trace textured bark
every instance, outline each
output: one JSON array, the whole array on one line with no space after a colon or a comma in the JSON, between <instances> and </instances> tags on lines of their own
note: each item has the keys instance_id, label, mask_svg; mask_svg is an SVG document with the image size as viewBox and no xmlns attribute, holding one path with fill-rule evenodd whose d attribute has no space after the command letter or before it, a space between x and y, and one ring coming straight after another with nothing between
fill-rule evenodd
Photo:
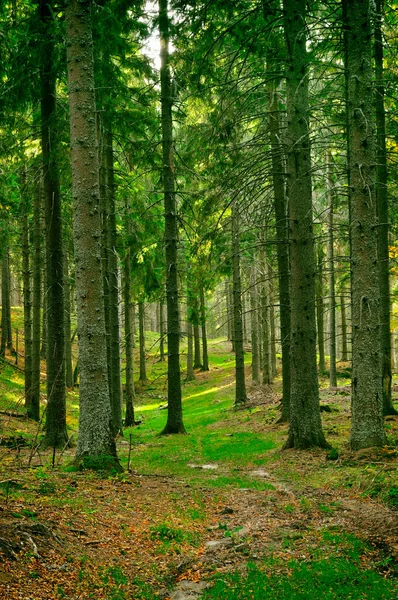
<instances>
[{"instance_id":1,"label":"textured bark","mask_svg":"<svg viewBox=\"0 0 398 600\"><path fill-rule=\"evenodd\" d=\"M235 361L235 377L236 381L235 388L235 407L247 401L247 397L245 381L243 335L242 314L241 291L240 256L239 216L237 209L236 200L232 202L232 258L233 290L234 333Z\"/></svg>"},{"instance_id":2,"label":"textured bark","mask_svg":"<svg viewBox=\"0 0 398 600\"><path fill-rule=\"evenodd\" d=\"M24 326L25 348L25 363L24 367L25 375L25 408L28 416L32 416L32 301L31 278L30 248L29 213L29 205L26 184L26 174L23 170L21 180L21 188L23 212L22 219L22 249L23 283L24 311ZM16 351L18 357L18 348Z\"/></svg>"},{"instance_id":3,"label":"textured bark","mask_svg":"<svg viewBox=\"0 0 398 600\"><path fill-rule=\"evenodd\" d=\"M327 249L328 271L329 301L329 336L330 374L329 381L330 387L337 387L336 360L336 310L335 287L334 254L334 196L332 174L332 156L330 151L328 151L326 157L328 204L328 236Z\"/></svg>"},{"instance_id":4,"label":"textured bark","mask_svg":"<svg viewBox=\"0 0 398 600\"><path fill-rule=\"evenodd\" d=\"M377 260L377 228L375 183L376 168L375 133L373 109L371 38L371 13L369 0L351 0L346 4L347 26L347 60L346 64L348 87L348 118L350 133L349 169L350 177L351 229L352 275L352 324L353 330L352 353L352 427L350 441L353 450L375 446L382 446L385 442L383 419L382 359L380 344L374 342L380 339L380 301L379 270Z\"/></svg>"},{"instance_id":5,"label":"textured bark","mask_svg":"<svg viewBox=\"0 0 398 600\"><path fill-rule=\"evenodd\" d=\"M165 217L166 290L167 306L168 373L168 413L167 424L161 433L166 434L186 433L183 423L181 381L179 349L180 332L179 326L178 285L177 258L178 231L175 189L174 166L173 152L172 91L169 61L169 31L168 0L159 0L159 29L161 44L160 58L161 62L160 74L161 92L161 120L162 142L164 199Z\"/></svg>"},{"instance_id":6,"label":"textured bark","mask_svg":"<svg viewBox=\"0 0 398 600\"><path fill-rule=\"evenodd\" d=\"M67 54L72 160L72 184L74 220L74 240L76 271L76 287L79 343L80 399L79 434L76 457L79 462L86 457L114 456L113 464L117 465L108 382L106 348L104 344L105 328L101 265L101 227L99 209L99 193L98 162L96 136L93 55L91 23L91 2L87 0L69 0L65 14L67 37Z\"/></svg>"},{"instance_id":7,"label":"textured bark","mask_svg":"<svg viewBox=\"0 0 398 600\"><path fill-rule=\"evenodd\" d=\"M269 306L270 337L270 358L271 376L273 380L277 376L276 349L276 334L275 317L274 296L273 273L270 265L268 262L268 272Z\"/></svg>"},{"instance_id":8,"label":"textured bark","mask_svg":"<svg viewBox=\"0 0 398 600\"><path fill-rule=\"evenodd\" d=\"M262 383L267 385L272 384L270 356L270 338L269 315L268 281L268 277L266 261L265 245L266 243L264 236L262 240L261 257L262 277L263 279L261 287L261 312L262 334Z\"/></svg>"},{"instance_id":9,"label":"textured bark","mask_svg":"<svg viewBox=\"0 0 398 600\"><path fill-rule=\"evenodd\" d=\"M10 264L8 244L7 243L3 249L2 268L2 312L1 325L2 329L1 334L1 345L0 352L1 356L5 356L6 349L12 350L12 333L11 316L10 283L10 269L9 264Z\"/></svg>"},{"instance_id":10,"label":"textured bark","mask_svg":"<svg viewBox=\"0 0 398 600\"><path fill-rule=\"evenodd\" d=\"M259 348L259 340L258 301L256 278L254 268L252 268L250 274L250 299L251 321L251 335L252 357L252 362L251 366L253 383L260 384L261 378Z\"/></svg>"},{"instance_id":11,"label":"textured bark","mask_svg":"<svg viewBox=\"0 0 398 600\"><path fill-rule=\"evenodd\" d=\"M287 130L286 135L290 209L291 306L291 413L289 435L285 447L306 448L313 446L326 447L326 443L321 426L316 356L315 299L315 269L312 212L311 157L310 150L308 96L308 60L306 46L306 0L284 0L284 25L287 54Z\"/></svg>"},{"instance_id":12,"label":"textured bark","mask_svg":"<svg viewBox=\"0 0 398 600\"><path fill-rule=\"evenodd\" d=\"M71 305L70 296L71 294L69 274L69 263L67 250L65 247L64 256L64 295L65 317L65 383L67 388L73 388L73 375L72 352L72 343L71 338L72 334L71 329Z\"/></svg>"},{"instance_id":13,"label":"textured bark","mask_svg":"<svg viewBox=\"0 0 398 600\"><path fill-rule=\"evenodd\" d=\"M275 86L273 81L270 85L270 105L269 128L271 140L272 160L272 176L274 199L274 208L276 225L277 254L281 338L282 360L282 401L281 422L287 422L290 416L291 373L290 360L291 322L290 309L290 277L289 254L289 237L287 213L287 201L285 185L283 150L281 141L279 108Z\"/></svg>"},{"instance_id":14,"label":"textured bark","mask_svg":"<svg viewBox=\"0 0 398 600\"><path fill-rule=\"evenodd\" d=\"M108 126L105 137L106 188L108 221L107 234L108 266L109 306L109 327L110 349L110 379L109 383L112 412L112 419L115 436L122 430L122 404L121 371L119 319L119 296L118 273L118 256L116 247L117 241L114 172L113 141L112 132Z\"/></svg>"},{"instance_id":15,"label":"textured bark","mask_svg":"<svg viewBox=\"0 0 398 600\"><path fill-rule=\"evenodd\" d=\"M189 319L189 313L187 316L187 343L188 347L187 352L187 364L186 381L191 381L195 379L195 375L193 367L193 329L191 321Z\"/></svg>"},{"instance_id":16,"label":"textured bark","mask_svg":"<svg viewBox=\"0 0 398 600\"><path fill-rule=\"evenodd\" d=\"M41 301L42 295L41 290L42 268L42 250L41 246L42 238L41 223L42 201L42 196L41 177L37 177L35 180L33 207L33 296L32 319L32 381L31 404L31 411L27 414L32 418L39 421L40 417L40 361L41 357L40 353L41 337Z\"/></svg>"},{"instance_id":17,"label":"textured bark","mask_svg":"<svg viewBox=\"0 0 398 600\"><path fill-rule=\"evenodd\" d=\"M343 293L340 295L341 317L341 325L342 347L342 351L341 360L344 362L348 361L348 356L347 333L347 327L346 310L344 294Z\"/></svg>"},{"instance_id":18,"label":"textured bark","mask_svg":"<svg viewBox=\"0 0 398 600\"><path fill-rule=\"evenodd\" d=\"M139 330L139 381L145 382L147 381L146 368L146 363L145 340L145 305L143 301L139 301L138 304Z\"/></svg>"},{"instance_id":19,"label":"textured bark","mask_svg":"<svg viewBox=\"0 0 398 600\"><path fill-rule=\"evenodd\" d=\"M165 334L164 311L164 305L162 299L159 303L159 351L160 359L159 357L160 362L165 362L164 339Z\"/></svg>"},{"instance_id":20,"label":"textured bark","mask_svg":"<svg viewBox=\"0 0 398 600\"><path fill-rule=\"evenodd\" d=\"M196 296L192 302L192 308L191 306L194 337L194 369L202 369L201 354L200 334L199 329L199 315L198 300Z\"/></svg>"},{"instance_id":21,"label":"textured bark","mask_svg":"<svg viewBox=\"0 0 398 600\"><path fill-rule=\"evenodd\" d=\"M46 312L47 356L47 401L44 445L53 447L58 446L63 447L68 438L66 427L65 368L64 357L64 311L62 225L60 185L57 159L58 139L57 141L56 103L55 52L53 34L53 11L52 0L39 0L39 10L43 36L41 66L41 142L43 166L43 180L46 256L46 294L47 308Z\"/></svg>"},{"instance_id":22,"label":"textured bark","mask_svg":"<svg viewBox=\"0 0 398 600\"><path fill-rule=\"evenodd\" d=\"M324 310L323 287L323 255L321 247L318 248L318 269L316 279L316 307L317 329L317 337L319 356L319 369L321 373L325 373L325 360L324 345L325 347L324 338Z\"/></svg>"},{"instance_id":23,"label":"textured bark","mask_svg":"<svg viewBox=\"0 0 398 600\"><path fill-rule=\"evenodd\" d=\"M202 352L203 358L202 371L209 371L209 363L207 343L206 318L206 313L205 298L204 289L201 285L200 298L200 313L202 336Z\"/></svg>"},{"instance_id":24,"label":"textured bark","mask_svg":"<svg viewBox=\"0 0 398 600\"><path fill-rule=\"evenodd\" d=\"M230 291L230 289L229 280L225 280L225 288L226 310L226 318L225 318L227 325L227 339L228 341L232 341L232 335L231 318L232 320L231 314Z\"/></svg>"},{"instance_id":25,"label":"textured bark","mask_svg":"<svg viewBox=\"0 0 398 600\"><path fill-rule=\"evenodd\" d=\"M383 75L383 52L382 15L384 11L384 0L376 0L376 7L374 37L375 71L376 78L375 97L377 137L377 180L376 191L377 195L378 235L378 252L380 287L380 326L382 361L383 415L398 415L393 405L391 388L392 380L391 349L390 294L389 259L389 215L387 191L388 180L384 99L385 93Z\"/></svg>"},{"instance_id":26,"label":"textured bark","mask_svg":"<svg viewBox=\"0 0 398 600\"><path fill-rule=\"evenodd\" d=\"M134 405L135 397L133 363L133 340L134 334L133 330L131 288L131 252L130 247L127 247L124 263L124 286L123 290L124 298L124 320L125 336L126 358L126 377L125 400L126 405L125 420L125 427L133 426L135 422ZM126 214L126 232L128 238L131 234L131 223L128 208Z\"/></svg>"}]
</instances>

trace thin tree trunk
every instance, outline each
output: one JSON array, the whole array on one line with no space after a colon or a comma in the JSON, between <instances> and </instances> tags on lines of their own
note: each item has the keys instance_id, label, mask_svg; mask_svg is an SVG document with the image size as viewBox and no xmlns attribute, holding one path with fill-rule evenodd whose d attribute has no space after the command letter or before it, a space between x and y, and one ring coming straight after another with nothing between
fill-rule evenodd
<instances>
[{"instance_id":1,"label":"thin tree trunk","mask_svg":"<svg viewBox=\"0 0 398 600\"><path fill-rule=\"evenodd\" d=\"M73 374L72 351L72 342L71 338L72 334L71 329L71 304L70 300L71 290L70 292L69 266L68 253L65 247L64 256L64 288L65 322L65 381L66 387L72 389L73 387Z\"/></svg>"},{"instance_id":2,"label":"thin tree trunk","mask_svg":"<svg viewBox=\"0 0 398 600\"><path fill-rule=\"evenodd\" d=\"M329 336L330 372L329 383L330 387L337 387L336 360L336 311L335 288L334 253L334 196L332 174L332 155L329 149L326 155L327 184L328 198L328 239L327 248L328 270L329 298Z\"/></svg>"},{"instance_id":3,"label":"thin tree trunk","mask_svg":"<svg viewBox=\"0 0 398 600\"><path fill-rule=\"evenodd\" d=\"M161 47L160 57L161 61L160 73L161 93L161 119L162 141L165 224L166 284L167 310L168 368L168 414L167 423L161 434L168 434L185 433L185 428L183 424L179 344L180 333L179 329L178 284L177 257L178 230L174 175L172 106L173 102L169 58L169 29L168 0L159 0L159 28Z\"/></svg>"},{"instance_id":4,"label":"thin tree trunk","mask_svg":"<svg viewBox=\"0 0 398 600\"><path fill-rule=\"evenodd\" d=\"M164 339L165 334L164 319L164 305L163 300L160 300L159 305L159 346L160 362L165 362Z\"/></svg>"},{"instance_id":5,"label":"thin tree trunk","mask_svg":"<svg viewBox=\"0 0 398 600\"><path fill-rule=\"evenodd\" d=\"M134 382L133 347L133 338L134 334L132 326L132 310L131 287L131 249L127 246L124 264L124 317L125 335L126 357L126 377L125 400L126 404L125 423L125 427L129 427L135 424L134 404L135 398ZM131 235L131 223L128 204L126 214L126 232L127 236Z\"/></svg>"},{"instance_id":6,"label":"thin tree trunk","mask_svg":"<svg viewBox=\"0 0 398 600\"><path fill-rule=\"evenodd\" d=\"M271 266L268 262L267 264L268 280L269 302L269 311L270 333L270 358L271 378L273 379L277 376L276 353L275 318L274 295L273 274Z\"/></svg>"},{"instance_id":7,"label":"thin tree trunk","mask_svg":"<svg viewBox=\"0 0 398 600\"><path fill-rule=\"evenodd\" d=\"M319 370L321 374L325 372L326 368L325 369L324 336L324 311L323 288L323 256L321 247L318 248L318 270L316 278L316 307L317 329L317 337L319 356Z\"/></svg>"},{"instance_id":8,"label":"thin tree trunk","mask_svg":"<svg viewBox=\"0 0 398 600\"><path fill-rule=\"evenodd\" d=\"M139 301L138 304L139 330L139 381L145 382L147 381L146 366L145 337L145 305L143 301Z\"/></svg>"},{"instance_id":9,"label":"thin tree trunk","mask_svg":"<svg viewBox=\"0 0 398 600\"><path fill-rule=\"evenodd\" d=\"M99 186L95 115L96 111L95 99L93 53L91 22L91 1L69 0L65 13L67 40L67 53L71 140L74 225L74 241L76 268L76 287L79 339L80 399L79 432L76 460L87 465L90 457L107 456L107 466L118 467L112 421L112 413L109 394L106 350L104 343L106 333L105 328L101 265L101 228L99 210Z\"/></svg>"},{"instance_id":10,"label":"thin tree trunk","mask_svg":"<svg viewBox=\"0 0 398 600\"><path fill-rule=\"evenodd\" d=\"M200 312L202 336L203 361L202 370L205 371L209 371L209 363L207 343L206 318L206 313L205 298L204 289L201 285L200 294Z\"/></svg>"},{"instance_id":11,"label":"thin tree trunk","mask_svg":"<svg viewBox=\"0 0 398 600\"><path fill-rule=\"evenodd\" d=\"M42 295L41 293L42 301L42 310L41 317L42 321L41 332L41 344L40 355L41 359L46 360L47 358L47 298L46 275L46 270L45 266L46 258L46 254L45 247L43 247L42 252L44 260L44 269L42 269L42 275L41 279L42 283Z\"/></svg>"},{"instance_id":12,"label":"thin tree trunk","mask_svg":"<svg viewBox=\"0 0 398 600\"><path fill-rule=\"evenodd\" d=\"M347 362L348 360L347 330L346 309L345 302L344 293L342 293L340 297L341 313L341 324L342 346L342 354L341 358L343 362Z\"/></svg>"},{"instance_id":13,"label":"thin tree trunk","mask_svg":"<svg viewBox=\"0 0 398 600\"><path fill-rule=\"evenodd\" d=\"M348 94L347 114L350 132L349 155L351 218L352 286L352 327L353 331L352 352L352 425L350 443L353 450L384 445L383 412L382 361L380 342L380 299L379 270L375 258L377 254L377 228L375 182L375 169L376 159L375 144L374 109L372 93L371 19L370 2L361 0L343 0L345 4L346 24L346 63Z\"/></svg>"},{"instance_id":14,"label":"thin tree trunk","mask_svg":"<svg viewBox=\"0 0 398 600\"><path fill-rule=\"evenodd\" d=\"M191 321L189 319L189 314L187 314L187 343L188 347L187 352L187 364L186 381L191 381L195 379L195 375L193 367L193 329Z\"/></svg>"},{"instance_id":15,"label":"thin tree trunk","mask_svg":"<svg viewBox=\"0 0 398 600\"><path fill-rule=\"evenodd\" d=\"M327 446L322 429L320 413L316 355L315 299L315 266L312 211L311 159L309 131L308 86L308 61L306 45L306 0L284 0L284 25L287 53L287 80L286 84L287 96L287 160L289 183L290 215L291 300L291 413L289 435L285 447L306 448L313 446Z\"/></svg>"},{"instance_id":16,"label":"thin tree trunk","mask_svg":"<svg viewBox=\"0 0 398 600\"><path fill-rule=\"evenodd\" d=\"M192 303L192 315L194 335L194 369L202 369L201 354L200 336L199 329L199 317L198 300L196 296Z\"/></svg>"},{"instance_id":17,"label":"thin tree trunk","mask_svg":"<svg viewBox=\"0 0 398 600\"><path fill-rule=\"evenodd\" d=\"M377 182L376 186L378 226L377 232L378 236L378 252L380 287L380 325L382 360L383 413L384 416L398 414L393 405L391 388L392 382L391 351L390 292L389 261L389 214L387 192L388 176L387 165L386 132L384 100L385 93L383 75L383 49L382 20L384 9L384 0L376 0L374 37L375 71L376 80L375 93L376 122L377 134Z\"/></svg>"},{"instance_id":18,"label":"thin tree trunk","mask_svg":"<svg viewBox=\"0 0 398 600\"><path fill-rule=\"evenodd\" d=\"M2 314L1 325L2 329L1 334L1 344L0 353L4 358L6 349L12 349L12 334L10 340L11 318L10 287L9 255L8 244L3 251L2 268Z\"/></svg>"},{"instance_id":19,"label":"thin tree trunk","mask_svg":"<svg viewBox=\"0 0 398 600\"><path fill-rule=\"evenodd\" d=\"M270 86L270 106L269 127L271 140L272 160L272 175L274 198L274 207L276 223L277 254L281 337L282 361L282 401L281 422L287 422L290 416L291 373L290 360L291 327L290 304L290 277L289 254L289 233L287 215L287 201L285 185L283 150L281 140L279 107L275 85L271 81Z\"/></svg>"},{"instance_id":20,"label":"thin tree trunk","mask_svg":"<svg viewBox=\"0 0 398 600\"><path fill-rule=\"evenodd\" d=\"M26 177L26 171L22 172L22 193L23 205L22 228L22 247L23 269L23 286L24 308L24 325L25 347L25 363L24 367L25 375L25 408L28 415L32 414L32 306L31 283L30 246L29 215L29 207ZM18 357L18 348L16 351Z\"/></svg>"},{"instance_id":21,"label":"thin tree trunk","mask_svg":"<svg viewBox=\"0 0 398 600\"><path fill-rule=\"evenodd\" d=\"M43 30L43 40L41 74L41 139L43 166L43 175L46 254L46 292L47 308L46 312L47 342L47 401L44 445L52 447L64 446L68 439L66 423L65 370L64 353L65 349L64 314L62 227L61 201L57 151L58 145L56 111L56 84L54 64L55 52L52 29L54 14L52 0L40 0L39 12Z\"/></svg>"},{"instance_id":22,"label":"thin tree trunk","mask_svg":"<svg viewBox=\"0 0 398 600\"><path fill-rule=\"evenodd\" d=\"M233 297L234 319L235 373L236 384L235 387L235 407L243 403L247 402L247 397L245 379L244 358L243 337L242 314L241 291L240 256L239 216L237 212L236 199L232 203L232 261L233 283Z\"/></svg>"},{"instance_id":23,"label":"thin tree trunk","mask_svg":"<svg viewBox=\"0 0 398 600\"><path fill-rule=\"evenodd\" d=\"M41 224L42 204L42 197L41 176L37 176L34 183L33 228L33 304L32 313L32 381L31 404L31 410L27 412L29 417L37 421L40 419L40 364L41 356L40 352L41 338L41 304L42 292L41 288L42 272L42 250L41 246L42 238Z\"/></svg>"},{"instance_id":24,"label":"thin tree trunk","mask_svg":"<svg viewBox=\"0 0 398 600\"><path fill-rule=\"evenodd\" d=\"M257 287L254 267L252 267L250 274L250 298L251 320L251 335L252 357L252 363L251 367L252 371L252 382L259 385L261 379L259 348L259 339L258 306Z\"/></svg>"},{"instance_id":25,"label":"thin tree trunk","mask_svg":"<svg viewBox=\"0 0 398 600\"><path fill-rule=\"evenodd\" d=\"M226 312L227 334L227 339L228 341L232 341L232 335L231 318L231 314L230 293L230 289L229 280L225 280L225 288L226 308Z\"/></svg>"},{"instance_id":26,"label":"thin tree trunk","mask_svg":"<svg viewBox=\"0 0 398 600\"><path fill-rule=\"evenodd\" d=\"M116 225L115 191L114 174L113 140L112 131L108 128L105 134L105 141L106 187L108 222L107 235L108 263L109 307L109 321L110 351L111 366L110 373L111 377L109 386L112 410L112 419L115 435L122 431L122 399L121 376L120 338L119 327L119 298L118 275L118 258L116 246L117 242Z\"/></svg>"}]
</instances>

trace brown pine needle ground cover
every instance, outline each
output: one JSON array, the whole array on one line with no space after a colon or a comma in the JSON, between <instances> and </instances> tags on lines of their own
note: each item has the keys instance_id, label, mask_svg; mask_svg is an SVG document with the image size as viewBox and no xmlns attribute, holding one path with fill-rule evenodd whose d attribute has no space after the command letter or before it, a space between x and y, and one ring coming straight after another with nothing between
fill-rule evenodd
<instances>
[{"instance_id":1,"label":"brown pine needle ground cover","mask_svg":"<svg viewBox=\"0 0 398 600\"><path fill-rule=\"evenodd\" d=\"M197 374L196 381L184 386L186 436L157 436L165 419L163 366L153 361L148 385L141 387L136 414L144 422L117 441L123 467L127 468L131 432L130 471L114 477L92 472L74 472L70 467L74 449L63 452L32 452L31 445L36 438L36 425L27 419L1 414L1 441L0 452L0 599L96 598L113 600L197 597L212 593L212 583L225 586L215 597L226 598L310 597L310 585L303 594L266 596L266 591L250 584L255 568L265 575L270 586L273 576L293 582L298 565L311 566L326 558L332 565L358 564L358 572L373 573L377 583L355 582L360 594L352 598L393 598L397 597L398 551L398 497L397 462L398 418L386 420L389 447L354 454L348 450L349 412L348 379L339 380L340 390L322 390L321 401L331 411L322 413L325 432L335 451L280 451L288 427L277 423L280 381L274 385L249 389L250 401L243 410L233 411L233 362L226 343L212 343L211 373ZM3 369L0 375L0 391L6 399L0 409L22 414L20 375ZM69 396L69 424L71 434L77 429L77 392ZM339 598L338 585L333 595L324 597ZM238 584L229 578L242 577Z\"/></svg>"}]
</instances>

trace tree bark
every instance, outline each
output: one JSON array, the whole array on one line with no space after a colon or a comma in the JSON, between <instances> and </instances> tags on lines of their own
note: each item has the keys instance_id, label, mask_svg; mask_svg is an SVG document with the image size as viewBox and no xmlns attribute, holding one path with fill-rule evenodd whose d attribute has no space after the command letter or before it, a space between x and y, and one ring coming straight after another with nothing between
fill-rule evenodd
<instances>
[{"instance_id":1,"label":"tree bark","mask_svg":"<svg viewBox=\"0 0 398 600\"><path fill-rule=\"evenodd\" d=\"M70 296L71 294L69 274L69 263L67 250L65 247L64 256L64 295L65 317L65 383L67 388L72 389L73 387L73 374L72 351L72 343L71 339L72 335L71 328L71 305Z\"/></svg>"},{"instance_id":2,"label":"tree bark","mask_svg":"<svg viewBox=\"0 0 398 600\"><path fill-rule=\"evenodd\" d=\"M9 265L10 261L8 243L6 243L3 250L2 269L2 314L1 325L2 329L1 336L1 342L0 355L4 357L6 349L12 350L12 335L11 312L10 285L10 269Z\"/></svg>"},{"instance_id":3,"label":"tree bark","mask_svg":"<svg viewBox=\"0 0 398 600\"><path fill-rule=\"evenodd\" d=\"M375 96L377 143L377 182L376 187L378 226L378 252L380 287L380 326L382 361L383 416L398 414L393 405L391 386L392 382L391 345L390 292L389 261L389 215L387 191L388 179L384 98L385 94L383 75L383 52L382 15L384 11L384 0L376 0L374 28L375 80Z\"/></svg>"},{"instance_id":4,"label":"tree bark","mask_svg":"<svg viewBox=\"0 0 398 600\"><path fill-rule=\"evenodd\" d=\"M348 361L348 355L347 334L347 330L346 309L344 296L344 292L340 295L341 315L341 324L342 346L342 354L341 359L344 363Z\"/></svg>"},{"instance_id":5,"label":"tree bark","mask_svg":"<svg viewBox=\"0 0 398 600\"><path fill-rule=\"evenodd\" d=\"M97 146L96 137L93 50L91 23L91 0L69 0L65 14L67 38L67 55L72 161L72 183L74 222L74 239L76 270L76 285L79 343L80 397L79 435L76 456L76 460L88 465L89 457L108 456L113 467L117 468L116 447L113 433L111 408L108 383L106 348L104 344L105 328L101 264L101 229L99 209L99 187Z\"/></svg>"},{"instance_id":6,"label":"tree bark","mask_svg":"<svg viewBox=\"0 0 398 600\"><path fill-rule=\"evenodd\" d=\"M46 255L46 290L47 308L46 312L47 342L47 401L44 445L52 447L58 446L63 447L68 439L66 424L65 372L64 351L64 313L62 223L60 185L57 152L58 147L56 113L56 82L54 64L55 59L53 9L52 0L40 0L39 11L43 31L41 74L41 140L43 167L43 176Z\"/></svg>"},{"instance_id":7,"label":"tree bark","mask_svg":"<svg viewBox=\"0 0 398 600\"><path fill-rule=\"evenodd\" d=\"M169 29L168 0L159 0L159 29L161 44L160 58L161 62L160 72L161 94L161 117L164 195L165 224L166 286L167 310L168 369L168 414L167 423L161 434L168 434L185 433L185 428L183 422L181 381L179 347L180 332L179 323L177 254L178 234L177 213L175 192L173 134L172 107L173 102L169 58Z\"/></svg>"},{"instance_id":8,"label":"tree bark","mask_svg":"<svg viewBox=\"0 0 398 600\"><path fill-rule=\"evenodd\" d=\"M233 200L232 205L232 260L233 282L234 335L235 359L235 377L236 381L235 388L235 401L234 405L237 406L247 402L247 397L245 379L244 358L243 337L242 314L241 291L240 258L239 216L237 209L236 200Z\"/></svg>"},{"instance_id":9,"label":"tree bark","mask_svg":"<svg viewBox=\"0 0 398 600\"><path fill-rule=\"evenodd\" d=\"M379 270L377 262L377 228L375 182L375 165L376 161L372 87L371 22L370 1L351 0L346 3L347 31L346 67L348 92L349 154L349 170L351 214L352 314L353 340L352 345L352 423L350 442L352 450L384 445L383 413L382 364L380 341L380 299Z\"/></svg>"},{"instance_id":10,"label":"tree bark","mask_svg":"<svg viewBox=\"0 0 398 600\"><path fill-rule=\"evenodd\" d=\"M25 370L25 408L28 416L32 416L32 301L31 278L30 248L29 213L29 206L26 176L25 170L23 169L21 179L21 189L23 213L22 218L22 255L23 277L24 316L25 357L24 372Z\"/></svg>"},{"instance_id":11,"label":"tree bark","mask_svg":"<svg viewBox=\"0 0 398 600\"><path fill-rule=\"evenodd\" d=\"M41 339L41 304L42 292L41 288L42 272L42 237L41 224L42 202L41 169L40 175L35 178L34 186L33 213L33 291L32 324L32 381L31 404L31 410L27 415L38 422L40 418L40 365L41 355L40 351Z\"/></svg>"},{"instance_id":12,"label":"tree bark","mask_svg":"<svg viewBox=\"0 0 398 600\"><path fill-rule=\"evenodd\" d=\"M291 306L291 413L289 435L285 447L306 448L313 446L327 447L322 428L320 414L316 354L315 297L315 271L312 206L311 160L309 130L308 86L308 60L306 46L306 0L284 0L284 26L287 54L287 80L286 84L287 96L287 157L290 209Z\"/></svg>"},{"instance_id":13,"label":"tree bark","mask_svg":"<svg viewBox=\"0 0 398 600\"><path fill-rule=\"evenodd\" d=\"M192 308L192 316L194 336L194 369L202 369L201 354L200 334L199 329L199 313L198 300L196 295L193 300L191 310Z\"/></svg>"},{"instance_id":14,"label":"tree bark","mask_svg":"<svg viewBox=\"0 0 398 600\"><path fill-rule=\"evenodd\" d=\"M251 367L252 373L252 382L259 385L261 379L259 348L259 338L258 333L259 333L258 310L258 301L257 286L254 268L252 266L250 274L250 298L251 320L251 335L252 357L252 363Z\"/></svg>"},{"instance_id":15,"label":"tree bark","mask_svg":"<svg viewBox=\"0 0 398 600\"><path fill-rule=\"evenodd\" d=\"M125 400L126 404L125 423L125 427L129 427L135 424L134 404L135 398L134 382L133 347L133 338L134 334L132 324L132 310L131 287L131 249L127 246L124 264L124 316L126 356L126 377ZM127 205L126 216L126 229L127 239L131 234L131 223L129 211L129 207Z\"/></svg>"},{"instance_id":16,"label":"tree bark","mask_svg":"<svg viewBox=\"0 0 398 600\"><path fill-rule=\"evenodd\" d=\"M330 369L329 383L330 387L337 387L336 360L336 310L335 287L334 254L334 196L332 174L332 155L329 149L326 155L326 159L328 203L328 239L327 248L328 270L329 298L329 323L330 334L329 344L330 364L329 371Z\"/></svg>"},{"instance_id":17,"label":"tree bark","mask_svg":"<svg viewBox=\"0 0 398 600\"><path fill-rule=\"evenodd\" d=\"M165 334L164 311L164 305L163 300L160 300L159 305L159 351L160 359L159 357L160 362L165 362L164 339Z\"/></svg>"},{"instance_id":18,"label":"tree bark","mask_svg":"<svg viewBox=\"0 0 398 600\"><path fill-rule=\"evenodd\" d=\"M205 298L204 289L201 285L200 294L200 313L202 336L202 342L203 358L202 371L209 371L209 363L207 342L206 319L206 313Z\"/></svg>"},{"instance_id":19,"label":"tree bark","mask_svg":"<svg viewBox=\"0 0 398 600\"><path fill-rule=\"evenodd\" d=\"M147 381L146 366L145 337L145 304L143 301L139 301L138 304L139 330L139 381L145 382Z\"/></svg>"},{"instance_id":20,"label":"tree bark","mask_svg":"<svg viewBox=\"0 0 398 600\"><path fill-rule=\"evenodd\" d=\"M317 329L317 337L319 356L319 370L321 374L325 372L326 369L325 364L325 356L324 349L325 345L324 340L324 311L323 288L323 255L321 247L318 248L318 271L316 277L316 307Z\"/></svg>"}]
</instances>

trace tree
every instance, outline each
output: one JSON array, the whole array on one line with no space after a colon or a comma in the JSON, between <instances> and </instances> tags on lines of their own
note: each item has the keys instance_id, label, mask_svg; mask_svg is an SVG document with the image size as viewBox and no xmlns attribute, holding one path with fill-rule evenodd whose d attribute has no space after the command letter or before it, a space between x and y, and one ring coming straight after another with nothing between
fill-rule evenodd
<instances>
[{"instance_id":1,"label":"tree","mask_svg":"<svg viewBox=\"0 0 398 600\"><path fill-rule=\"evenodd\" d=\"M67 57L70 119L74 225L74 240L76 271L76 284L80 377L80 401L79 434L76 459L83 462L89 457L110 456L112 466L117 466L116 447L113 434L112 417L108 381L106 348L104 344L105 328L101 264L101 230L99 210L99 184L95 113L96 109L95 102L91 14L91 0L69 0L65 14L67 38Z\"/></svg>"},{"instance_id":2,"label":"tree","mask_svg":"<svg viewBox=\"0 0 398 600\"><path fill-rule=\"evenodd\" d=\"M164 197L165 219L166 288L167 312L168 368L168 414L167 423L161 434L186 433L182 417L182 399L179 348L179 314L177 268L177 248L178 234L175 191L173 148L172 106L173 100L169 61L169 27L168 0L159 0L159 28L161 48L160 52L161 64L160 72L161 88L161 117Z\"/></svg>"},{"instance_id":3,"label":"tree","mask_svg":"<svg viewBox=\"0 0 398 600\"><path fill-rule=\"evenodd\" d=\"M284 26L287 54L286 92L287 96L287 161L290 210L291 303L291 405L289 434L285 447L306 448L313 446L327 447L321 425L316 358L314 239L313 235L312 212L311 160L309 130L308 89L308 58L306 46L306 0L284 0Z\"/></svg>"},{"instance_id":4,"label":"tree","mask_svg":"<svg viewBox=\"0 0 398 600\"><path fill-rule=\"evenodd\" d=\"M349 131L349 147L348 160L350 195L352 286L352 424L350 443L353 450L374 446L382 446L385 442L383 423L383 394L381 377L382 363L380 343L374 342L380 339L380 298L379 275L377 260L377 228L375 182L376 168L374 110L372 88L371 23L370 0L344 0L346 39L347 115Z\"/></svg>"}]
</instances>

